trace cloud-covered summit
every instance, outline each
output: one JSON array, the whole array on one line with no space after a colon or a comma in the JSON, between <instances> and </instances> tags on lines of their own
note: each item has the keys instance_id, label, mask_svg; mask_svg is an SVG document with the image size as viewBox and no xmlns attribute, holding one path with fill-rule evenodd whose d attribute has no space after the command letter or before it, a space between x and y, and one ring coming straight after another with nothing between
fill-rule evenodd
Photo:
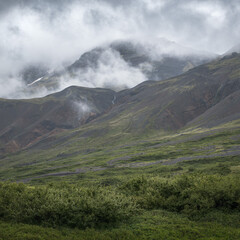
<instances>
[{"instance_id":1,"label":"cloud-covered summit","mask_svg":"<svg viewBox=\"0 0 240 240\"><path fill-rule=\"evenodd\" d=\"M81 54L97 46L120 39L130 39L150 41L165 38L178 43L183 46L207 52L224 53L233 46L239 44L240 34L240 2L233 0L191 0L187 1L179 0L90 0L7 0L0 0L0 62L0 84L2 88L11 89L20 87L22 83L16 79L17 74L25 67L31 65L45 65L52 69L60 68L68 65L78 59ZM9 82L14 83L10 87Z\"/></svg>"}]
</instances>

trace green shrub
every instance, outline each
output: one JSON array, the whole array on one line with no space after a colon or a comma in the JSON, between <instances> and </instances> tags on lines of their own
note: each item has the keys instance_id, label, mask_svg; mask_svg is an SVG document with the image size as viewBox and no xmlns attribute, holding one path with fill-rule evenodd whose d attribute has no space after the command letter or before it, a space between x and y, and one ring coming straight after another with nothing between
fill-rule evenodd
<instances>
[{"instance_id":1,"label":"green shrub","mask_svg":"<svg viewBox=\"0 0 240 240\"><path fill-rule=\"evenodd\" d=\"M173 211L185 213L191 216L201 213L205 213L212 209L240 210L240 179L236 177L213 175L214 176L196 175L185 175L179 176L172 180L164 180L157 178L148 179L142 178L136 178L122 185L120 189L127 194L134 196L136 200L141 207L147 209L161 208Z\"/></svg>"},{"instance_id":2,"label":"green shrub","mask_svg":"<svg viewBox=\"0 0 240 240\"><path fill-rule=\"evenodd\" d=\"M117 192L110 188L94 187L83 188L75 186L51 187L39 187L31 188L21 184L6 184L0 183L0 217L5 220L15 220L13 221L34 224L43 224L49 226L66 226L82 228L90 227L94 227L107 224L114 224L119 221L123 221L129 218L132 213L136 211L136 207L131 198Z\"/></svg>"},{"instance_id":3,"label":"green shrub","mask_svg":"<svg viewBox=\"0 0 240 240\"><path fill-rule=\"evenodd\" d=\"M172 179L168 179L139 177L126 182L118 188L111 186L94 186L82 187L75 185L66 184L37 187L30 187L24 184L8 183L0 183L0 219L9 221L13 221L30 224L39 224L47 226L65 226L81 228L106 226L125 221L138 212L139 207L145 209L163 209L186 214L191 217L195 216L200 217L209 212L215 210L223 210L239 212L240 208L240 179L234 176L206 175L181 175Z\"/></svg>"}]
</instances>

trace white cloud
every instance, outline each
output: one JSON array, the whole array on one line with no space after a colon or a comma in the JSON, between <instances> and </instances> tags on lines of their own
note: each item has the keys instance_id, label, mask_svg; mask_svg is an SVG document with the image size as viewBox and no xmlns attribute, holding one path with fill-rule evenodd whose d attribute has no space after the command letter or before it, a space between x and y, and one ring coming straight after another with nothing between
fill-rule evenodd
<instances>
[{"instance_id":1,"label":"white cloud","mask_svg":"<svg viewBox=\"0 0 240 240\"><path fill-rule=\"evenodd\" d=\"M191 2L183 7L191 11L196 14L201 15L202 15L206 22L209 26L209 28L212 27L213 29L216 28L222 28L225 23L227 15L227 9L223 6L215 1L212 2L208 1L204 1L202 2Z\"/></svg>"},{"instance_id":2,"label":"white cloud","mask_svg":"<svg viewBox=\"0 0 240 240\"><path fill-rule=\"evenodd\" d=\"M81 120L86 117L91 113L92 109L92 107L86 102L80 101L76 101L74 102L73 103L73 110L77 112L78 116L78 120Z\"/></svg>"},{"instance_id":3,"label":"white cloud","mask_svg":"<svg viewBox=\"0 0 240 240\"><path fill-rule=\"evenodd\" d=\"M101 55L98 61L96 68L89 67L87 70L82 70L77 72L75 76L69 75L64 75L61 79L60 89L63 89L69 86L74 85L89 87L95 87L110 88L118 90L121 90L125 88L129 88L133 87L142 82L146 80L145 76L139 69L129 66L121 57L118 52L111 49L106 49Z\"/></svg>"},{"instance_id":4,"label":"white cloud","mask_svg":"<svg viewBox=\"0 0 240 240\"><path fill-rule=\"evenodd\" d=\"M165 7L165 5L167 1L165 0L157 0L159 1L153 0L144 0L142 1L146 8L151 11L154 10L154 11L156 10L160 10L164 5Z\"/></svg>"}]
</instances>

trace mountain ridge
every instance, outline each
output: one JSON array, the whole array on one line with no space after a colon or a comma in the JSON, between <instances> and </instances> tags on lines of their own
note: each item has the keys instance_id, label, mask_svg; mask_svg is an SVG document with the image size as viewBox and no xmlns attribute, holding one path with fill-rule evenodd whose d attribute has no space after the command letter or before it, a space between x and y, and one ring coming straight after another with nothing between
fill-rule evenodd
<instances>
[{"instance_id":1,"label":"mountain ridge","mask_svg":"<svg viewBox=\"0 0 240 240\"><path fill-rule=\"evenodd\" d=\"M100 46L97 47L82 54L78 60L60 71L57 71L47 75L30 84L27 92L36 92L42 89L53 91L63 87L61 85L67 85L72 81L77 84L83 86L110 88L117 91L133 87L143 81L148 80L153 80L157 81L176 76L185 72L194 67L207 62L217 57L217 55L203 53L185 48L169 41L165 41L161 40L158 44L149 44L149 45L132 41L117 41ZM125 71L128 76L133 78L134 83L124 85L118 76L118 71ZM116 72L116 74L112 76L112 79L105 80L111 72ZM100 81L94 82L94 78L96 78L100 77Z\"/></svg>"},{"instance_id":2,"label":"mountain ridge","mask_svg":"<svg viewBox=\"0 0 240 240\"><path fill-rule=\"evenodd\" d=\"M98 88L96 89L77 87L70 87L60 92L48 96L44 98L25 100L0 100L1 108L5 116L0 123L0 138L3 146L2 151L8 152L4 146L7 142L7 149L20 150L36 142L49 134L53 134L70 129L74 129L86 124L95 130L86 133L85 136L90 136L97 131L103 132L106 128L110 139L112 133L132 135L152 134L155 132L174 132L187 126L197 126L200 118L211 115L214 120L211 123L214 127L218 122L223 123L227 119L224 113L227 98L231 99L231 95L236 99L230 115L236 115L236 117L229 116L228 119L237 119L239 106L238 98L240 86L239 70L240 54L237 54L199 66L182 75L159 82L151 81L144 82L131 89L116 92L112 90ZM16 109L12 112L16 113L19 108L24 110L19 110L19 117L15 116L17 120L15 121L11 115L12 111L8 111L12 120L9 122L7 109L11 108ZM78 100L84 104L78 108L86 115L80 120L76 108ZM201 126L207 126L206 122L202 121ZM222 117L222 119L216 119L216 116ZM25 109L29 109L28 115Z\"/></svg>"}]
</instances>

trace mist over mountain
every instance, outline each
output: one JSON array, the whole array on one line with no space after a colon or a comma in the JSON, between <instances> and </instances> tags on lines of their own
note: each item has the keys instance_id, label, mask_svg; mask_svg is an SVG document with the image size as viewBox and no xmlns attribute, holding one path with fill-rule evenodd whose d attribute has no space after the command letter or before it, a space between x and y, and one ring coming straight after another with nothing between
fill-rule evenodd
<instances>
[{"instance_id":1,"label":"mist over mountain","mask_svg":"<svg viewBox=\"0 0 240 240\"><path fill-rule=\"evenodd\" d=\"M117 91L100 88L84 88L75 86L69 87L60 92L49 95L43 98L20 100L12 100L0 99L0 114L5 116L0 121L0 142L2 146L2 153L13 152L33 145L46 138L50 143L52 137L66 130L76 129L87 126L83 133L86 138L91 137L101 138L102 134L95 135L95 131L108 133L110 138L114 138L115 132L120 140L126 134L139 137L145 133L152 134L156 131L166 133L177 131L186 127L215 127L239 119L240 93L239 68L240 54L234 54L210 62L194 68L179 76L161 81L146 81L133 88ZM79 62L68 69L79 67ZM96 55L96 49L90 56ZM94 62L83 62L90 64L97 64ZM44 84L39 80L35 84ZM50 81L52 87L57 84ZM114 127L116 122L117 127L116 132Z\"/></svg>"},{"instance_id":2,"label":"mist over mountain","mask_svg":"<svg viewBox=\"0 0 240 240\"><path fill-rule=\"evenodd\" d=\"M40 76L26 86L24 92L20 92L19 96L29 97L38 96L43 96L47 94L62 90L67 87L74 85L94 88L99 87L112 89L117 91L133 87L142 82L149 80L159 81L165 79L184 73L192 68L217 57L217 55L198 51L181 46L173 42L168 41L165 39L159 39L155 42L117 41L97 47L85 53L75 62L62 70Z\"/></svg>"},{"instance_id":3,"label":"mist over mountain","mask_svg":"<svg viewBox=\"0 0 240 240\"><path fill-rule=\"evenodd\" d=\"M117 91L134 87L142 82L150 80L159 81L184 73L194 67L207 62L217 57L217 55L212 53L198 51L161 38L150 41L120 40L104 44L82 54L78 60L68 66L61 69L57 69L50 71L45 65L30 65L24 68L20 74L22 85L7 98L23 98L42 97L55 92L60 91L67 87L75 85L79 86L96 88L97 87L108 88Z\"/></svg>"},{"instance_id":4,"label":"mist over mountain","mask_svg":"<svg viewBox=\"0 0 240 240\"><path fill-rule=\"evenodd\" d=\"M20 72L20 76L21 80L27 84L30 84L40 78L43 77L48 74L48 68L46 66L38 65L30 65L26 67Z\"/></svg>"},{"instance_id":5,"label":"mist over mountain","mask_svg":"<svg viewBox=\"0 0 240 240\"><path fill-rule=\"evenodd\" d=\"M149 0L125 1L104 0L96 1L74 0L68 1L64 0L58 1L47 0L39 1L22 0L18 1L13 0L9 1L0 1L0 16L1 20L0 27L1 38L0 43L0 82L3 90L0 90L0 96L8 98L31 97L20 93L27 83L46 76L42 69L36 69L37 66L47 66L47 72L52 74L68 67L82 55L95 49L119 40L147 43L151 46L151 61L160 61L163 57L158 55L159 50L163 53L172 55L172 49L157 43L159 39L168 39L167 42L174 42L179 44L179 49L174 49L174 57L182 54L182 46L187 47L190 52L203 52L222 54L238 43L239 37L239 16L238 12L239 4L233 0L227 2L222 0L212 1L200 1L192 0L187 2L174 0L168 1L155 1ZM115 77L122 75L124 79L129 78L129 82L124 83L120 86L110 86L117 89L134 86L144 80L169 77L182 72L177 71L170 74L152 74L149 70L155 64L145 64L137 66L131 63L130 68L126 71L127 66L118 57L115 51L106 53L110 58L119 60L115 66L109 66L107 70L105 64L97 72L94 68L85 78L83 86L108 86L121 81ZM111 79L106 80L107 84L103 82L103 73L109 70L113 73ZM47 91L37 94L41 96L51 93ZM192 67L191 62L186 69ZM70 86L64 82L63 86ZM167 59L172 63L173 59ZM115 72L119 67L119 73ZM73 80L75 84L80 82ZM35 69L29 70L30 66ZM180 63L177 67L184 65Z\"/></svg>"}]
</instances>

